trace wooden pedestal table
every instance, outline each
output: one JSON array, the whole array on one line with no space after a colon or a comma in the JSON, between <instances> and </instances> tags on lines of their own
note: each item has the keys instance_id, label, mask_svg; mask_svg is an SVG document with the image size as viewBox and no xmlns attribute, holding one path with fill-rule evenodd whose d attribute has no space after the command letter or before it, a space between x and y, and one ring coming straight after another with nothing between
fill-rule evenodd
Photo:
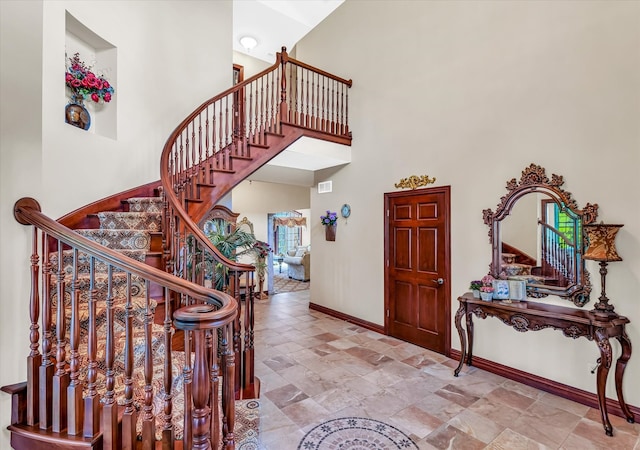
<instances>
[{"instance_id":1,"label":"wooden pedestal table","mask_svg":"<svg viewBox=\"0 0 640 450\"><path fill-rule=\"evenodd\" d=\"M465 359L468 366L472 366L473 338L473 315L483 319L487 317L496 317L519 332L534 331L549 328L560 330L567 337L574 339L582 337L595 341L600 351L599 365L597 371L597 396L603 425L607 435L612 436L612 427L608 417L605 392L606 381L612 362L612 350L610 339L615 337L621 344L622 352L616 363L615 376L615 384L618 400L622 411L629 423L634 423L635 417L623 399L622 385L625 368L631 356L631 343L625 331L625 326L629 323L629 319L615 314L607 317L598 316L591 311L532 302L519 302L507 303L495 300L490 302L474 298L472 293L467 293L458 298L460 305L455 317L455 323L461 340L461 355L459 364L454 372L454 376L458 376ZM466 318L466 335L462 325L462 317Z\"/></svg>"}]
</instances>

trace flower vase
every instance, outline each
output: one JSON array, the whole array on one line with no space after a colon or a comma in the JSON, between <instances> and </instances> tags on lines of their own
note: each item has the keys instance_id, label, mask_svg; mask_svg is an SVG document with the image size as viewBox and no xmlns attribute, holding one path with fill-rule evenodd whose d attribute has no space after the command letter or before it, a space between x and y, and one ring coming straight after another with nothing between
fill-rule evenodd
<instances>
[{"instance_id":1,"label":"flower vase","mask_svg":"<svg viewBox=\"0 0 640 450\"><path fill-rule=\"evenodd\" d=\"M480 295L480 291L478 289L474 289L475 290L472 290L473 296L474 298L478 298L482 297Z\"/></svg>"},{"instance_id":2,"label":"flower vase","mask_svg":"<svg viewBox=\"0 0 640 450\"><path fill-rule=\"evenodd\" d=\"M259 278L258 285L258 290L255 294L255 298L260 299L262 299L263 293L264 282L264 278Z\"/></svg>"},{"instance_id":3,"label":"flower vase","mask_svg":"<svg viewBox=\"0 0 640 450\"><path fill-rule=\"evenodd\" d=\"M90 114L84 106L83 101L83 97L74 95L65 109L65 122L73 126L86 130L90 129L91 121Z\"/></svg>"},{"instance_id":4,"label":"flower vase","mask_svg":"<svg viewBox=\"0 0 640 450\"><path fill-rule=\"evenodd\" d=\"M337 224L332 224L334 225L325 225L325 237L326 241L335 241L336 236Z\"/></svg>"},{"instance_id":5,"label":"flower vase","mask_svg":"<svg viewBox=\"0 0 640 450\"><path fill-rule=\"evenodd\" d=\"M481 299L484 301L492 301L493 296L493 292L480 292Z\"/></svg>"}]
</instances>

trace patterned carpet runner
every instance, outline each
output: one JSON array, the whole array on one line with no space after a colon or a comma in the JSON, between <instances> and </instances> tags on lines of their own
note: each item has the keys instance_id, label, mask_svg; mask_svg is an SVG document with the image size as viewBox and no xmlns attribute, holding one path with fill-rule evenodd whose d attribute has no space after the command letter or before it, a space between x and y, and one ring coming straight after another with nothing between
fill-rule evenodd
<instances>
[{"instance_id":1,"label":"patterned carpet runner","mask_svg":"<svg viewBox=\"0 0 640 450\"><path fill-rule=\"evenodd\" d=\"M162 200L158 197L145 198L132 198L128 200L128 212L101 212L95 215L100 219L100 229L77 229L77 233L102 245L108 247L140 262L144 262L151 245L151 234L161 230ZM155 311L156 301L151 299L147 306L144 281L133 275L131 285L134 329L133 343L134 363L134 405L140 409L144 403L145 394L144 389L145 383L143 371L138 369L144 367L145 341L145 314ZM119 377L124 372L124 337L126 321L126 295L127 277L123 271L114 268L111 280L114 299L114 330L116 342L114 368ZM250 450L258 449L258 439L260 407L259 400L241 400L236 402L236 418L235 425L236 449ZM153 408L157 419L156 428L156 438L161 439L164 399L163 373L166 354L164 343L164 326L152 323L153 379L152 383L154 395ZM88 288L81 291L79 312L81 343L79 348L82 362L81 367L88 367L86 339L88 331L88 293L91 259L80 251L77 263L79 276L78 286ZM172 388L173 406L173 425L176 439L181 439L183 430L183 378L184 352L172 352L173 382ZM50 253L49 260L54 268L52 290L52 302L57 304L57 270L62 267L67 281L71 279L73 268L73 251L63 251L61 265L58 252ZM106 298L108 289L107 264L96 260L95 269L94 289L100 293L99 298ZM97 352L98 364L98 390L102 393L106 392L105 379L105 340L99 339ZM106 305L99 301L96 306L96 324L98 336L106 336ZM124 398L124 385L118 382L115 393L118 403L122 403ZM65 304L71 305L72 282L65 285ZM142 424L140 420L137 427L140 434ZM82 379L86 376L83 370Z\"/></svg>"}]
</instances>

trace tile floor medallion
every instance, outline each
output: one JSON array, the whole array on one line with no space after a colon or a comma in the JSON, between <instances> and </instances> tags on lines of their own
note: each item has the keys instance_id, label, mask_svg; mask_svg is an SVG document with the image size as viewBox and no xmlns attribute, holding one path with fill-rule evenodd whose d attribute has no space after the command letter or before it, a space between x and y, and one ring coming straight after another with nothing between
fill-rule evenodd
<instances>
[{"instance_id":1,"label":"tile floor medallion","mask_svg":"<svg viewBox=\"0 0 640 450\"><path fill-rule=\"evenodd\" d=\"M256 375L261 381L259 450L322 450L435 449L468 450L483 449L506 450L640 450L640 423L630 424L621 418L608 413L614 429L612 438L605 435L597 410L473 367L464 366L459 378L452 375L457 361L442 355L309 309L311 290L273 295L255 303L255 341ZM362 429L358 435L354 428L344 424L345 440L338 445L336 427L350 417L368 419L370 424L383 424L409 438L408 447L400 447L386 439L390 434L377 434L380 446L364 441L374 431ZM637 387L631 378L624 384L629 393ZM356 439L362 439L363 445L357 446Z\"/></svg>"},{"instance_id":2,"label":"tile floor medallion","mask_svg":"<svg viewBox=\"0 0 640 450\"><path fill-rule=\"evenodd\" d=\"M346 418L333 419L316 426L306 434L298 446L299 450L327 450L344 449L363 450L367 449L372 450L418 449L417 445L405 434L393 426L383 422L371 419L358 417L344 417Z\"/></svg>"}]
</instances>

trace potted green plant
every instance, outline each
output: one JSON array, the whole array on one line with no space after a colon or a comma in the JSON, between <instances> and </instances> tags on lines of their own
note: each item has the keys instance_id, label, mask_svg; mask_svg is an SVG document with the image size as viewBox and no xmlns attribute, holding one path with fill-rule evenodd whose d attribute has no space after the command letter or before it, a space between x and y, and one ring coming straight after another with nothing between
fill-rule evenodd
<instances>
[{"instance_id":1,"label":"potted green plant","mask_svg":"<svg viewBox=\"0 0 640 450\"><path fill-rule=\"evenodd\" d=\"M480 298L480 289L482 286L482 282L479 280L474 280L470 282L470 284L469 289L472 291L474 298Z\"/></svg>"},{"instance_id":2,"label":"potted green plant","mask_svg":"<svg viewBox=\"0 0 640 450\"><path fill-rule=\"evenodd\" d=\"M253 234L240 228L230 229L228 225L219 220L205 222L204 226L205 234L214 246L228 259L236 262L240 256L254 252L254 247L257 241ZM205 277L211 279L213 287L218 290L223 290L228 282L228 271L226 267L216 261L210 253L206 252L202 263L199 264L205 272Z\"/></svg>"}]
</instances>

